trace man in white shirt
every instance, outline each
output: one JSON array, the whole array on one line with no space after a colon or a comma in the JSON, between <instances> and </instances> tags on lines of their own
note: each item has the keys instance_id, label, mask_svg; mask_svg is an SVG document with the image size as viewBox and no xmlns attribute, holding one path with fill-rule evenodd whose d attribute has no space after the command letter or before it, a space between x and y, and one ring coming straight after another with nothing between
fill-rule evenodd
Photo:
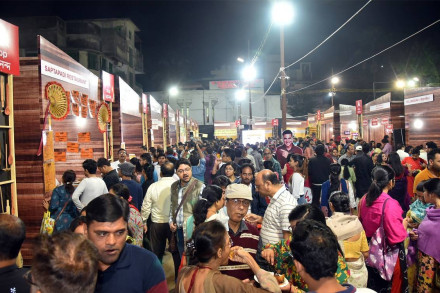
<instances>
[{"instance_id":1,"label":"man in white shirt","mask_svg":"<svg viewBox=\"0 0 440 293\"><path fill-rule=\"evenodd\" d=\"M171 202L171 186L175 181L173 177L174 171L174 164L170 162L165 162L161 167L161 178L159 181L154 183L149 187L142 204L142 216L145 232L149 231L151 248L152 252L156 254L160 261L162 261L165 249L166 243L170 233L169 222L169 218ZM151 224L147 227L147 221L151 214Z\"/></svg>"},{"instance_id":2,"label":"man in white shirt","mask_svg":"<svg viewBox=\"0 0 440 293\"><path fill-rule=\"evenodd\" d=\"M118 151L118 161L115 161L111 163L111 167L116 170L118 170L118 165L123 163L126 162L127 156L126 150L122 148L121 147Z\"/></svg>"},{"instance_id":3,"label":"man in white shirt","mask_svg":"<svg viewBox=\"0 0 440 293\"><path fill-rule=\"evenodd\" d=\"M161 177L160 172L161 174L161 167L167 160L166 155L162 152L157 155L157 164L154 165L155 169L155 173L157 174L157 179L158 181Z\"/></svg>"},{"instance_id":4,"label":"man in white shirt","mask_svg":"<svg viewBox=\"0 0 440 293\"><path fill-rule=\"evenodd\" d=\"M79 211L80 211L91 201L95 198L103 194L109 193L106 185L102 178L96 175L97 166L97 162L92 159L88 159L83 162L82 166L84 170L85 177L77 187L72 195L72 200L76 206Z\"/></svg>"},{"instance_id":5,"label":"man in white shirt","mask_svg":"<svg viewBox=\"0 0 440 293\"><path fill-rule=\"evenodd\" d=\"M399 143L396 148L397 148L396 154L397 153L399 155L400 159L401 162L404 158L409 157L409 155L406 151L405 153L405 147L404 145Z\"/></svg>"}]
</instances>

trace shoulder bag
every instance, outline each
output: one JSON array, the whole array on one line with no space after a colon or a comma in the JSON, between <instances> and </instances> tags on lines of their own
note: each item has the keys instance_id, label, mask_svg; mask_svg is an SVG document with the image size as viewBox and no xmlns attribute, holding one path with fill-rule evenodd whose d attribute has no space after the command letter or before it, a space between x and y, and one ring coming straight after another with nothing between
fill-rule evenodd
<instances>
[{"instance_id":1,"label":"shoulder bag","mask_svg":"<svg viewBox=\"0 0 440 293\"><path fill-rule=\"evenodd\" d=\"M387 238L383 226L384 212L386 203L389 199L386 199L383 205L380 226L376 231L371 238L369 245L370 247L369 256L366 260L366 264L371 267L377 269L380 275L384 280L389 281L392 279L395 266L397 262L398 258L399 249L397 245L391 246L387 244Z\"/></svg>"}]
</instances>

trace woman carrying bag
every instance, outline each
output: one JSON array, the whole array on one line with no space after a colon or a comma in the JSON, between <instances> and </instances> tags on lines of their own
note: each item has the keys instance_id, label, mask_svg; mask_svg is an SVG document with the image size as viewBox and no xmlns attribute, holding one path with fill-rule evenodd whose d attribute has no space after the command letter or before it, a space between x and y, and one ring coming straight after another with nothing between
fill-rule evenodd
<instances>
[{"instance_id":1,"label":"woman carrying bag","mask_svg":"<svg viewBox=\"0 0 440 293\"><path fill-rule=\"evenodd\" d=\"M76 207L72 200L72 195L75 189L73 183L76 178L76 173L72 170L68 170L64 172L62 179L63 185L57 187L53 190L51 199L49 207L49 211L52 219L55 219L54 232L59 232L63 231L68 230L72 221L79 215Z\"/></svg>"}]
</instances>

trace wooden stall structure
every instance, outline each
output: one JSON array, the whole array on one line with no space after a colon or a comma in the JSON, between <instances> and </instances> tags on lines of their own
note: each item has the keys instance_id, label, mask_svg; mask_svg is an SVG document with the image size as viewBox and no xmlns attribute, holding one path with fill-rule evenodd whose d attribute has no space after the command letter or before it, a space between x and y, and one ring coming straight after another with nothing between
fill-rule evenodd
<instances>
[{"instance_id":1,"label":"wooden stall structure","mask_svg":"<svg viewBox=\"0 0 440 293\"><path fill-rule=\"evenodd\" d=\"M392 92L384 95L375 100L364 105L363 110L363 139L366 141L373 141L380 142L387 133L390 137L393 132L393 129L404 129L405 124L404 115L403 92Z\"/></svg>"},{"instance_id":2,"label":"wooden stall structure","mask_svg":"<svg viewBox=\"0 0 440 293\"><path fill-rule=\"evenodd\" d=\"M163 128L164 126L162 118L162 106L156 101L152 95L149 95L149 102L151 117L151 136L150 134L151 140L151 146L157 147L158 145L163 146L164 142L163 135Z\"/></svg>"},{"instance_id":3,"label":"wooden stall structure","mask_svg":"<svg viewBox=\"0 0 440 293\"><path fill-rule=\"evenodd\" d=\"M287 129L291 130L296 138L304 138L306 135L307 121L304 121L292 119L287 119L286 123Z\"/></svg>"},{"instance_id":4,"label":"wooden stall structure","mask_svg":"<svg viewBox=\"0 0 440 293\"><path fill-rule=\"evenodd\" d=\"M414 146L422 145L428 141L433 141L439 144L440 142L440 134L439 130L440 120L440 87L425 87L413 89L405 90L404 97L405 126L406 134L406 144Z\"/></svg>"},{"instance_id":5,"label":"wooden stall structure","mask_svg":"<svg viewBox=\"0 0 440 293\"><path fill-rule=\"evenodd\" d=\"M21 58L22 74L16 81L14 87L15 95L14 106L16 110L15 114L17 183L18 205L21 210L21 217L27 226L27 239L24 244L22 252L26 265L32 257L32 239L38 235L40 226L44 211L42 205L44 194L51 192L56 185L56 181L62 182L61 178L64 171L71 169L77 173L77 179L83 178L82 162L86 159L91 158L96 159L104 155L104 147L103 136L97 121L97 113L102 104L98 89L98 78L92 73L45 39L39 35L38 40L40 56L36 58ZM105 122L103 128L104 133L107 126Z\"/></svg>"},{"instance_id":6,"label":"wooden stall structure","mask_svg":"<svg viewBox=\"0 0 440 293\"><path fill-rule=\"evenodd\" d=\"M307 120L306 136L313 137L319 137L318 132L319 131L318 126L318 122L316 118L316 114L314 113L308 113Z\"/></svg>"},{"instance_id":7,"label":"wooden stall structure","mask_svg":"<svg viewBox=\"0 0 440 293\"><path fill-rule=\"evenodd\" d=\"M236 127L234 122L227 122L218 121L214 122L214 136L218 139L226 139L230 138L235 139L237 138L237 127Z\"/></svg>"},{"instance_id":8,"label":"wooden stall structure","mask_svg":"<svg viewBox=\"0 0 440 293\"><path fill-rule=\"evenodd\" d=\"M144 93L142 93L142 99L141 97L142 103L142 114L141 112L142 118L142 126L143 132L142 130L143 136L143 145L148 149L151 145L151 136L150 138L151 132L151 118L149 114L150 112L148 102L148 95Z\"/></svg>"},{"instance_id":9,"label":"wooden stall structure","mask_svg":"<svg viewBox=\"0 0 440 293\"><path fill-rule=\"evenodd\" d=\"M263 130L265 133L265 138L267 139L270 137L272 137L272 129L273 131L272 122L270 121L258 121L260 122L255 122L252 126L252 130Z\"/></svg>"},{"instance_id":10,"label":"wooden stall structure","mask_svg":"<svg viewBox=\"0 0 440 293\"><path fill-rule=\"evenodd\" d=\"M179 118L178 116L179 126L179 140L181 143L185 143L187 139L187 134L185 118L186 119L179 111Z\"/></svg>"},{"instance_id":11,"label":"wooden stall structure","mask_svg":"<svg viewBox=\"0 0 440 293\"><path fill-rule=\"evenodd\" d=\"M178 140L177 140L176 113L169 105L168 110L168 115L169 133L169 141L168 145L173 145L177 144Z\"/></svg>"},{"instance_id":12,"label":"wooden stall structure","mask_svg":"<svg viewBox=\"0 0 440 293\"><path fill-rule=\"evenodd\" d=\"M0 19L0 23L2 35L0 37L3 41L0 44L0 101L1 99L0 110L0 214L4 213L18 216L17 199L16 172L15 150L14 139L14 131L15 127L14 118L14 76L20 76L19 47L19 31L18 27Z\"/></svg>"},{"instance_id":13,"label":"wooden stall structure","mask_svg":"<svg viewBox=\"0 0 440 293\"><path fill-rule=\"evenodd\" d=\"M349 105L339 104L340 131L340 137L339 141L347 139L356 139L360 136L359 131L359 127L356 112L356 107Z\"/></svg>"},{"instance_id":14,"label":"wooden stall structure","mask_svg":"<svg viewBox=\"0 0 440 293\"><path fill-rule=\"evenodd\" d=\"M334 106L333 106L326 110L321 113L320 128L320 140L324 142L329 142L331 138L332 139L336 139L340 137L340 121L339 116L338 105Z\"/></svg>"},{"instance_id":15,"label":"wooden stall structure","mask_svg":"<svg viewBox=\"0 0 440 293\"><path fill-rule=\"evenodd\" d=\"M113 126L119 122L118 128L121 134L120 139L120 147L125 148L127 153L130 157L139 156L141 152L141 147L143 144L143 139L142 118L140 109L141 107L141 100L139 95L120 77L118 79L119 89L119 93L116 97L116 108L119 103L119 119L115 119ZM114 148L115 152L120 148L115 145ZM113 157L118 158L117 153L116 152ZM115 118L118 117L114 113Z\"/></svg>"}]
</instances>

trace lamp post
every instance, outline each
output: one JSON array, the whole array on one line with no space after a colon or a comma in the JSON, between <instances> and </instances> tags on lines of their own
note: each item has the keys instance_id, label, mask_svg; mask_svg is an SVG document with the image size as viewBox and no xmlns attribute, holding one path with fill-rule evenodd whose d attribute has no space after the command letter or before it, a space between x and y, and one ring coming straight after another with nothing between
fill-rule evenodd
<instances>
[{"instance_id":1,"label":"lamp post","mask_svg":"<svg viewBox=\"0 0 440 293\"><path fill-rule=\"evenodd\" d=\"M280 26L280 57L281 85L282 105L281 103L282 117L282 129L286 130L287 126L286 119L287 106L286 93L286 85L285 81L286 77L284 65L284 26L289 24L292 22L294 14L293 9L291 2L287 1L276 1L272 9L272 21L276 23Z\"/></svg>"},{"instance_id":2,"label":"lamp post","mask_svg":"<svg viewBox=\"0 0 440 293\"><path fill-rule=\"evenodd\" d=\"M238 102L238 109L239 115L240 125L242 124L241 107L241 101L245 99L246 93L245 94L244 90L239 90L235 93L235 97Z\"/></svg>"},{"instance_id":3,"label":"lamp post","mask_svg":"<svg viewBox=\"0 0 440 293\"><path fill-rule=\"evenodd\" d=\"M336 88L335 90L335 86L338 82L339 84L339 78L337 77L333 77L331 80L331 84L332 86L330 94L331 98L331 105L334 106L334 99Z\"/></svg>"},{"instance_id":4,"label":"lamp post","mask_svg":"<svg viewBox=\"0 0 440 293\"><path fill-rule=\"evenodd\" d=\"M248 89L249 105L249 109L250 129L252 129L252 106L251 87L251 81L253 81L255 79L256 75L256 71L252 64L251 64L247 66L246 66L243 71L242 74L243 79L248 82Z\"/></svg>"}]
</instances>

